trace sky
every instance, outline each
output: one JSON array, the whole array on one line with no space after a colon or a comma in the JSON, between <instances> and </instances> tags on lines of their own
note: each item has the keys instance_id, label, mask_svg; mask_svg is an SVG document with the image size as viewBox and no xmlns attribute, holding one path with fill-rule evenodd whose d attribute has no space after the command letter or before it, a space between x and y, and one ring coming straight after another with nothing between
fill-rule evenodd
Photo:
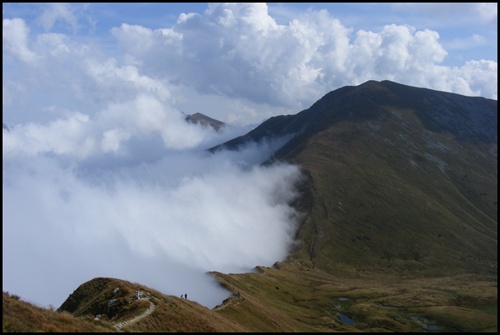
<instances>
[{"instance_id":1,"label":"sky","mask_svg":"<svg viewBox=\"0 0 500 335\"><path fill-rule=\"evenodd\" d=\"M81 284L95 277L114 277L148 285L167 294L184 295L211 308L229 295L206 272L241 273L285 259L290 248L299 243L293 239L298 213L288 204L298 196L296 186L301 177L300 167L288 164L264 167L260 165L284 140L249 145L240 151L208 154L206 149L243 134L274 115L298 114L332 90L373 80L391 80L404 84L497 100L497 3L433 3L415 4L377 3L235 3L231 4L197 3L3 3L3 289L41 306L58 306ZM221 133L185 122L185 115L199 112L227 123Z\"/></svg>"}]
</instances>

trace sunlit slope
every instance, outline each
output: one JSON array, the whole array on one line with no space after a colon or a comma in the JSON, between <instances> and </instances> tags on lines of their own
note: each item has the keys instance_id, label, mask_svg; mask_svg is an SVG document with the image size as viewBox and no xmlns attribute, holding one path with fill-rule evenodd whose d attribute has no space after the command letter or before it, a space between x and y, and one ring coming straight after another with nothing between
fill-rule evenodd
<instances>
[{"instance_id":1,"label":"sunlit slope","mask_svg":"<svg viewBox=\"0 0 500 335\"><path fill-rule=\"evenodd\" d=\"M57 312L70 312L75 318L94 319L97 315L101 324L111 325L113 330L138 331L144 332L173 331L179 332L188 331L206 332L229 331L244 331L248 330L222 317L196 302L178 297L168 296L148 287L138 284L112 278L95 278L79 286L60 307ZM152 309L152 313L146 313L147 309Z\"/></svg>"},{"instance_id":2,"label":"sunlit slope","mask_svg":"<svg viewBox=\"0 0 500 335\"><path fill-rule=\"evenodd\" d=\"M231 274L213 273L220 283L234 294L212 310L206 308L193 301L166 295L145 286L111 278L96 278L79 286L56 312L34 306L4 292L3 297L3 332L10 332L180 332L213 332L224 331L237 332L260 331L280 332L287 331L374 331L419 332L431 330L444 331L488 331L493 332L497 331L496 295L496 277L489 275L464 275L448 277L410 279L399 277L350 278L330 274L299 260L276 264L274 268L258 267L256 272L244 274ZM143 295L141 299L135 298L138 291ZM147 313L153 304L153 313Z\"/></svg>"}]
</instances>

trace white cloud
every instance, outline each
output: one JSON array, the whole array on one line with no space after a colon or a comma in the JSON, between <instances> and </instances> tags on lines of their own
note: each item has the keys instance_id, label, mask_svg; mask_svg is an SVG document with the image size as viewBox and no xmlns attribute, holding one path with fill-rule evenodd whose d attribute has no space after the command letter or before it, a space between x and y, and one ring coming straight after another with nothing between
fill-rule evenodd
<instances>
[{"instance_id":1,"label":"white cloud","mask_svg":"<svg viewBox=\"0 0 500 335\"><path fill-rule=\"evenodd\" d=\"M26 25L24 20L16 18L12 19L3 19L3 44L4 50L11 53L20 58L23 62L31 63L35 61L37 57L36 53L31 50L28 45L28 39L29 29Z\"/></svg>"},{"instance_id":2,"label":"white cloud","mask_svg":"<svg viewBox=\"0 0 500 335\"><path fill-rule=\"evenodd\" d=\"M113 100L123 100L128 98L136 92L141 91L153 93L163 101L170 97L170 92L165 83L160 80L156 80L145 75L141 75L135 66L128 65L121 67L116 65L116 60L109 58L106 62L102 63L92 60L87 62L87 73L96 85L104 100L109 100L111 96Z\"/></svg>"},{"instance_id":3,"label":"white cloud","mask_svg":"<svg viewBox=\"0 0 500 335\"><path fill-rule=\"evenodd\" d=\"M472 91L472 95L484 96L494 98L492 99L497 99L498 79L497 75L498 71L496 62L485 60L480 60L478 61L472 60L467 62L461 69L459 78L464 80L468 87Z\"/></svg>"},{"instance_id":4,"label":"white cloud","mask_svg":"<svg viewBox=\"0 0 500 335\"><path fill-rule=\"evenodd\" d=\"M205 13L208 16L213 20L217 21L226 27L230 27L234 25L239 21L250 28L249 30L257 31L264 35L279 28L278 27L274 19L268 15L268 8L266 3L254 3L252 4L209 4L208 8Z\"/></svg>"},{"instance_id":5,"label":"white cloud","mask_svg":"<svg viewBox=\"0 0 500 335\"><path fill-rule=\"evenodd\" d=\"M67 154L74 155L78 157L85 157L89 154L94 151L94 142L92 138L88 136L89 127L87 123L88 119L87 115L81 115L76 113L64 119L59 119L52 122L47 126L43 126L33 123L17 126L10 132L3 134L3 149L4 157L11 155L16 156L24 154L31 155L48 152L58 154Z\"/></svg>"},{"instance_id":6,"label":"white cloud","mask_svg":"<svg viewBox=\"0 0 500 335\"><path fill-rule=\"evenodd\" d=\"M428 29L419 30L407 25L388 25L378 32L358 31L352 36L352 29L344 27L339 20L331 18L326 11L310 11L286 25L278 25L267 12L267 7L255 4L210 5L204 15L183 16L171 30L168 38L161 36L158 31L135 27L131 37L128 25L113 30L125 52L134 57L142 64L149 64L140 67L147 73L161 73L167 77L193 87L204 93L263 102L274 106L305 107L333 87L360 83L372 79L379 80L390 79L418 86L426 86L436 81L434 69L446 58L447 52L439 42L439 33ZM135 48L134 40L141 40L150 52L145 55L144 48ZM451 68L447 68L448 83L452 81L455 74ZM451 91L455 86L451 84L440 89ZM152 54L157 59L167 60L160 62L152 60ZM175 41L169 36L176 36Z\"/></svg>"},{"instance_id":7,"label":"white cloud","mask_svg":"<svg viewBox=\"0 0 500 335\"><path fill-rule=\"evenodd\" d=\"M62 21L70 25L73 29L77 29L77 18L74 14L72 8L70 4L64 3L54 3L50 4L47 4L42 14L38 17L38 21L41 26L47 31L51 30L57 21Z\"/></svg>"},{"instance_id":8,"label":"white cloud","mask_svg":"<svg viewBox=\"0 0 500 335\"><path fill-rule=\"evenodd\" d=\"M212 156L200 151L188 152L167 152L153 162L134 159L132 165L116 156L105 156L108 166L93 160L81 161L58 155L13 156L4 154L3 180L4 232L4 258L3 275L4 289L28 298L39 304L52 304L57 307L80 284L96 276L107 276L153 284L155 288L174 295L187 289L193 299L213 308L228 294L203 277L206 271L238 272L249 271L257 265L270 265L285 258L289 247L294 243L295 212L287 203L297 195L293 185L301 175L297 167L288 165L269 167L258 167L253 164L265 159L262 148L250 147L240 152L220 152ZM34 277L38 279L36 287L31 284ZM117 132L105 132L115 137Z\"/></svg>"},{"instance_id":9,"label":"white cloud","mask_svg":"<svg viewBox=\"0 0 500 335\"><path fill-rule=\"evenodd\" d=\"M3 135L4 143L3 147L4 155L12 155L16 156L21 154L34 155L42 153L54 153L60 155L68 155L82 159L104 152L116 152L119 148L121 142L133 136L139 139L157 135L162 139L165 148L180 149L191 148L214 136L212 131L186 122L182 113L162 103L151 95L140 95L133 99L118 103L110 103L105 109L91 117L89 115L77 112L67 112L65 118L56 119L45 126L33 123L18 125L11 131Z\"/></svg>"},{"instance_id":10,"label":"white cloud","mask_svg":"<svg viewBox=\"0 0 500 335\"><path fill-rule=\"evenodd\" d=\"M103 138L101 144L101 148L104 153L111 152L117 153L120 148L120 142L129 138L130 138L130 133L121 129L111 129L103 132Z\"/></svg>"},{"instance_id":11,"label":"white cloud","mask_svg":"<svg viewBox=\"0 0 500 335\"><path fill-rule=\"evenodd\" d=\"M47 33L49 34L44 34L38 35L36 45L39 53L55 59L64 59L64 57L72 53L69 39L70 38L63 34Z\"/></svg>"}]
</instances>

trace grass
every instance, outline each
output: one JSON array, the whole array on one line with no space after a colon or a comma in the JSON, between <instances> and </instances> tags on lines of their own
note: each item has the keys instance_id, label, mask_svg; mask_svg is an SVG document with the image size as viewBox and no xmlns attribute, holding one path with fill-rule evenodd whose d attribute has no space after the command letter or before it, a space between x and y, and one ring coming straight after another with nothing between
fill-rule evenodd
<instances>
[{"instance_id":1,"label":"grass","mask_svg":"<svg viewBox=\"0 0 500 335\"><path fill-rule=\"evenodd\" d=\"M382 147L385 140L395 144L400 128L385 119L383 133L371 136L369 130L358 131L366 126L348 122L319 134L307 143L307 149L294 160L312 176L314 187L311 203L304 211L311 213L309 219L314 229L299 234L301 240L311 243L314 238L315 264L333 271L347 271L351 273L366 268L403 273L423 271L427 275L449 275L467 271L496 273L496 221L490 209L484 210L488 205L479 206L462 192L460 188L481 189L481 193L496 196L496 179L491 177L489 185L478 179L477 183L471 180L462 185L457 180L459 168L442 172L435 162L427 160L418 163L418 168L412 166L409 161L412 156L424 149L417 146L419 142L415 138L408 147L399 144L386 152L372 148ZM466 163L468 157L473 157L472 150L468 150L467 155L448 158L448 165L473 169L474 163ZM450 151L459 150L452 145L448 135L435 135L434 141L448 144ZM326 153L324 147L330 147Z\"/></svg>"},{"instance_id":2,"label":"grass","mask_svg":"<svg viewBox=\"0 0 500 335\"><path fill-rule=\"evenodd\" d=\"M28 302L20 300L18 296L3 292L3 315L2 328L3 332L110 332L114 331L110 323L99 322L92 319L82 318L76 318L72 315L68 313L58 313L48 309L38 307Z\"/></svg>"},{"instance_id":3,"label":"grass","mask_svg":"<svg viewBox=\"0 0 500 335\"><path fill-rule=\"evenodd\" d=\"M278 263L279 269L267 268L261 273L230 275L217 274L217 278L229 288L242 292L243 297L252 296L238 305L246 304L254 306L245 310L245 317L257 331L287 331L286 326L292 325L294 331L347 331L352 330L375 331L417 332L427 330L419 320L428 319L442 331L480 331L496 329L497 301L497 285L495 276L485 276L471 281L463 276L407 279L391 276L371 275L369 280L365 278L348 278L330 274L316 268L310 268L299 262ZM221 313L240 322L242 313L236 307L223 309ZM345 315L355 320L354 325L348 326L341 321L339 314ZM270 324L271 314L274 325ZM276 310L284 312L279 315Z\"/></svg>"}]
</instances>

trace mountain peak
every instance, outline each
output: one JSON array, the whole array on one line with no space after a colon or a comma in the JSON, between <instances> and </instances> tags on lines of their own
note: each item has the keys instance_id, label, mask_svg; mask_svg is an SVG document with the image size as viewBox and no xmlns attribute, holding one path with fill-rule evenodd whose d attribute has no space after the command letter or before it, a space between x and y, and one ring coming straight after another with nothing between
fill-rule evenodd
<instances>
[{"instance_id":1,"label":"mountain peak","mask_svg":"<svg viewBox=\"0 0 500 335\"><path fill-rule=\"evenodd\" d=\"M287 141L271 155L266 164L279 160L297 163L310 178L305 188L304 212L312 213L315 227L307 233L298 234L306 241L317 241L308 247L316 263L337 270L341 269L331 261L332 256L337 264L363 264L367 267L377 268L389 254L391 261L396 256L400 269L392 262L392 270L410 268L426 271L453 272L466 269L478 270L482 266L467 263L468 256L474 254L477 259L486 259L485 264L495 264L497 205L497 144L498 116L496 100L467 96L404 85L389 81L369 81L358 86L347 86L328 93L309 108L294 115L278 116L269 119L247 134L223 144L224 149L237 149L248 141L259 142L283 137ZM362 249L353 249L352 242L365 237L370 254L363 254ZM464 253L459 246L473 239L477 242ZM442 231L452 232L447 239L442 239ZM412 241L404 235L411 232ZM321 237L312 231L322 231ZM491 271L487 266L480 271Z\"/></svg>"},{"instance_id":2,"label":"mountain peak","mask_svg":"<svg viewBox=\"0 0 500 335\"><path fill-rule=\"evenodd\" d=\"M409 86L386 80L380 82L371 80L357 86L346 86L330 92L326 94L309 108L294 115L272 117L263 123L248 134L225 143L221 146L231 149L237 148L245 142L250 141L260 142L265 137L278 137L293 134L293 147L298 139L303 142L309 137L322 131L333 125L343 121L366 122L396 117L402 113L411 114L418 119L418 123L422 125L426 131L442 133L449 133L458 139L465 138L472 140L492 143L497 141L497 101L480 97L469 97L451 93Z\"/></svg>"},{"instance_id":3,"label":"mountain peak","mask_svg":"<svg viewBox=\"0 0 500 335\"><path fill-rule=\"evenodd\" d=\"M210 127L217 131L221 131L220 130L225 124L224 122L217 120L207 116L207 115L200 113L193 113L195 114L188 115L185 117L186 121L187 121L194 124L199 124L206 127Z\"/></svg>"}]
</instances>

